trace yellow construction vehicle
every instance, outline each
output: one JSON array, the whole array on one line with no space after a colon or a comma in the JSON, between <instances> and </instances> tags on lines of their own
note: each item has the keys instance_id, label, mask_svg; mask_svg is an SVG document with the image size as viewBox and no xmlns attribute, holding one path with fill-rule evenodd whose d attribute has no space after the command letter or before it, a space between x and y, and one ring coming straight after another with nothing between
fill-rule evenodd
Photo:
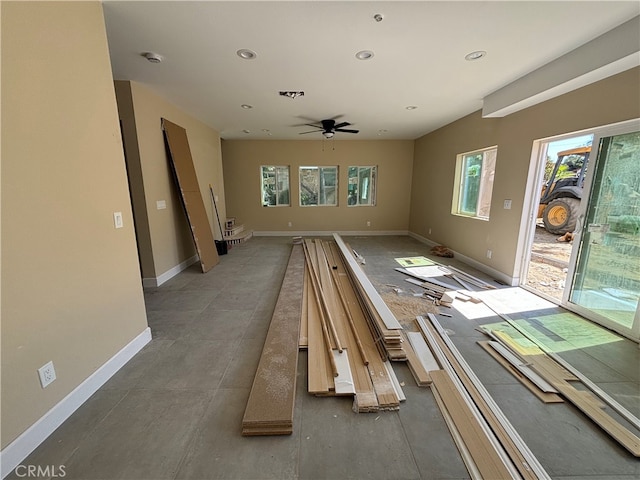
<instances>
[{"instance_id":1,"label":"yellow construction vehicle","mask_svg":"<svg viewBox=\"0 0 640 480\"><path fill-rule=\"evenodd\" d=\"M575 230L582 196L584 180L589 156L591 151L591 146L585 146L559 152L550 174L542 188L538 213L537 217L542 219L545 229L551 233L562 235Z\"/></svg>"}]
</instances>

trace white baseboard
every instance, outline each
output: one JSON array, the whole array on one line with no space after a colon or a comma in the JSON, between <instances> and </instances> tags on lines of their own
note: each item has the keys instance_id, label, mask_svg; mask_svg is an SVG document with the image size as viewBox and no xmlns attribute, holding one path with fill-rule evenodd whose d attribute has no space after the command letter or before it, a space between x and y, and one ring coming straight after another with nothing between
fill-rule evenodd
<instances>
[{"instance_id":1,"label":"white baseboard","mask_svg":"<svg viewBox=\"0 0 640 480\"><path fill-rule=\"evenodd\" d=\"M151 329L148 327L124 347L37 421L4 449L0 453L0 471L1 479L5 477L29 455L88 399L138 352L151 340Z\"/></svg>"},{"instance_id":2,"label":"white baseboard","mask_svg":"<svg viewBox=\"0 0 640 480\"><path fill-rule=\"evenodd\" d=\"M471 266L495 279L500 281L510 286L518 286L519 278L515 277L511 277L476 260L459 253L452 249L454 253L454 257L466 264ZM408 232L409 236L417 240L430 246L438 245L437 243L424 237L412 232Z\"/></svg>"},{"instance_id":3,"label":"white baseboard","mask_svg":"<svg viewBox=\"0 0 640 480\"><path fill-rule=\"evenodd\" d=\"M172 278L199 260L199 256L195 255L190 258L182 262L178 265L170 269L163 273L159 276L154 278L143 278L143 287L147 288L150 287L158 287Z\"/></svg>"},{"instance_id":4,"label":"white baseboard","mask_svg":"<svg viewBox=\"0 0 640 480\"><path fill-rule=\"evenodd\" d=\"M254 231L253 236L327 236L331 237L333 233L337 233L342 236L378 236L387 235L385 236L397 235L404 236L408 235L408 231L404 230L396 231L374 231L370 230L358 231L343 231L330 230L326 231Z\"/></svg>"}]
</instances>

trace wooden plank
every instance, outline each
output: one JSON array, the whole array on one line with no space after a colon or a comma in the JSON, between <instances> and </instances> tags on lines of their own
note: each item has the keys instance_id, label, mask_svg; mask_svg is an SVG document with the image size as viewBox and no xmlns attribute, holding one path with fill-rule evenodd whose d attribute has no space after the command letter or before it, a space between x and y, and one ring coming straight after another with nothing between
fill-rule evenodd
<instances>
[{"instance_id":1,"label":"wooden plank","mask_svg":"<svg viewBox=\"0 0 640 480\"><path fill-rule=\"evenodd\" d=\"M562 378L558 377L556 371L549 362L554 361L545 355L531 355L524 359L529 362L535 370L545 377L559 392L564 397L572 403L621 445L636 457L640 457L640 438L609 415L606 411L599 408L597 399L589 392L582 391L578 390ZM591 398L584 394L586 393L591 394Z\"/></svg>"},{"instance_id":2,"label":"wooden plank","mask_svg":"<svg viewBox=\"0 0 640 480\"><path fill-rule=\"evenodd\" d=\"M448 411L446 405L435 387L431 389L431 390L434 397L452 437L472 480L484 480L477 467L456 425Z\"/></svg>"},{"instance_id":3,"label":"wooden plank","mask_svg":"<svg viewBox=\"0 0 640 480\"><path fill-rule=\"evenodd\" d=\"M391 379L394 390L400 402L406 401L406 397L399 382L391 364L387 359L384 363L386 369L390 379Z\"/></svg>"},{"instance_id":4,"label":"wooden plank","mask_svg":"<svg viewBox=\"0 0 640 480\"><path fill-rule=\"evenodd\" d=\"M435 388L442 400L448 413L451 417L482 478L495 480L504 479L512 480L513 476L488 440L473 414L454 385L449 373L444 371L433 371L431 373L433 384L431 388Z\"/></svg>"},{"instance_id":5,"label":"wooden plank","mask_svg":"<svg viewBox=\"0 0 640 480\"><path fill-rule=\"evenodd\" d=\"M198 183L185 129L165 119L162 119L162 126L169 154L170 163L176 179L194 243L199 257L202 271L206 272L219 263L219 259L212 232Z\"/></svg>"},{"instance_id":6,"label":"wooden plank","mask_svg":"<svg viewBox=\"0 0 640 480\"><path fill-rule=\"evenodd\" d=\"M522 360L517 357L503 345L494 341L490 341L489 345L508 362L517 369L532 382L542 391L548 393L559 393L551 385L525 364Z\"/></svg>"},{"instance_id":7,"label":"wooden plank","mask_svg":"<svg viewBox=\"0 0 640 480\"><path fill-rule=\"evenodd\" d=\"M403 332L403 335L407 340L408 345L404 347L406 354L408 367L418 386L423 387L429 386L431 383L431 378L427 370L414 349L411 343L406 335L413 332Z\"/></svg>"},{"instance_id":8,"label":"wooden plank","mask_svg":"<svg viewBox=\"0 0 640 480\"><path fill-rule=\"evenodd\" d=\"M490 355L508 371L539 399L545 403L563 403L564 401L560 396L554 393L547 393L543 392L532 382L517 369L507 361L497 352L490 346L488 341L478 341L477 343Z\"/></svg>"},{"instance_id":9,"label":"wooden plank","mask_svg":"<svg viewBox=\"0 0 640 480\"><path fill-rule=\"evenodd\" d=\"M326 355L326 349L320 319L319 307L313 298L311 291L310 280L307 284L309 302L307 306L308 310L308 351L307 355L308 361L308 392L312 394L328 394L333 388L333 377L329 360ZM305 274L309 276L308 269Z\"/></svg>"},{"instance_id":10,"label":"wooden plank","mask_svg":"<svg viewBox=\"0 0 640 480\"><path fill-rule=\"evenodd\" d=\"M341 353L336 350L332 350L333 357L338 370L338 376L334 378L335 388L335 395L354 395L356 392L354 381L351 371L347 349L343 349Z\"/></svg>"},{"instance_id":11,"label":"wooden plank","mask_svg":"<svg viewBox=\"0 0 640 480\"><path fill-rule=\"evenodd\" d=\"M299 348L305 350L308 348L308 280L308 272L305 267L305 272L304 276L303 285L302 311L301 320L299 340Z\"/></svg>"},{"instance_id":12,"label":"wooden plank","mask_svg":"<svg viewBox=\"0 0 640 480\"><path fill-rule=\"evenodd\" d=\"M393 314L389 309L355 260L353 256L343 241L338 234L334 233L333 236L341 252L343 257L346 261L348 267L364 290L368 297L371 301L382 318L387 328L391 330L396 329L402 329L402 327Z\"/></svg>"},{"instance_id":13,"label":"wooden plank","mask_svg":"<svg viewBox=\"0 0 640 480\"><path fill-rule=\"evenodd\" d=\"M304 257L301 246L294 244L290 257L286 272L274 311L245 411L242 423L242 435L279 434L292 434L297 371L299 330L302 302L302 290L304 270Z\"/></svg>"},{"instance_id":14,"label":"wooden plank","mask_svg":"<svg viewBox=\"0 0 640 480\"><path fill-rule=\"evenodd\" d=\"M410 343L418 357L421 363L427 372L434 370L440 370L441 368L428 346L421 333L417 332L405 332Z\"/></svg>"}]
</instances>

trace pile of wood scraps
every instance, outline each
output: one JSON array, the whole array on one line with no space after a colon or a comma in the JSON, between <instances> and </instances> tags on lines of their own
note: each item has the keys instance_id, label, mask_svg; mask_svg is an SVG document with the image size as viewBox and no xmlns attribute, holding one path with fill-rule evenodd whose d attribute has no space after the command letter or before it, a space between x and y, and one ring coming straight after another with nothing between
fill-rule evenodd
<instances>
[{"instance_id":1,"label":"pile of wood scraps","mask_svg":"<svg viewBox=\"0 0 640 480\"><path fill-rule=\"evenodd\" d=\"M414 285L421 287L424 291L423 295L433 301L435 305L450 307L455 299L477 303L482 302L473 293L477 288L484 289L492 289L496 287L478 278L461 271L454 267L441 265L435 265L423 267L397 268L395 270L411 277L405 280ZM456 284L438 279L438 277L454 280Z\"/></svg>"}]
</instances>

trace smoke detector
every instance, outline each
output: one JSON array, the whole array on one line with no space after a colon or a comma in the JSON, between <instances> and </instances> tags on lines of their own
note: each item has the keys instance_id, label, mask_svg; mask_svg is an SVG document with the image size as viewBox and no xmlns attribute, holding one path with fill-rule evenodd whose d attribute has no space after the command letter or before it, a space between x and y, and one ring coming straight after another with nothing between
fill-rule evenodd
<instances>
[{"instance_id":1,"label":"smoke detector","mask_svg":"<svg viewBox=\"0 0 640 480\"><path fill-rule=\"evenodd\" d=\"M160 55L156 53L150 52L146 52L141 54L142 56L152 63L161 63L163 59L164 58Z\"/></svg>"}]
</instances>

